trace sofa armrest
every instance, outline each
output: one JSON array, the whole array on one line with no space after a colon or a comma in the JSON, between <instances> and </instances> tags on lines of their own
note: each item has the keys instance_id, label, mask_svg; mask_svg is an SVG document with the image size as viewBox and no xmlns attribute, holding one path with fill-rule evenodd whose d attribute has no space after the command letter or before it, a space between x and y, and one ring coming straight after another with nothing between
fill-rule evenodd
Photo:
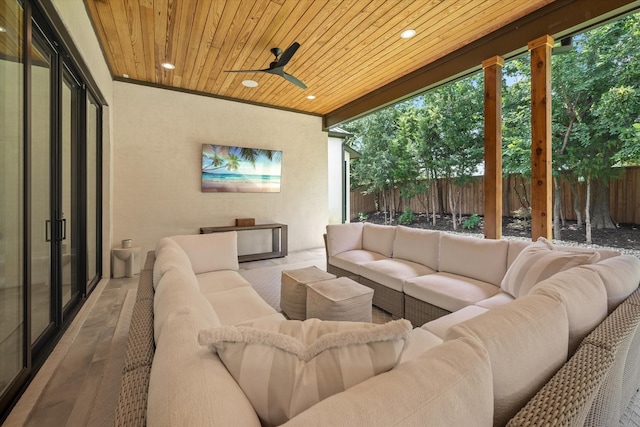
<instances>
[{"instance_id":1,"label":"sofa armrest","mask_svg":"<svg viewBox=\"0 0 640 427\"><path fill-rule=\"evenodd\" d=\"M149 380L155 349L153 337L153 305L154 289L152 283L153 260L155 259L154 252L150 251L147 255L146 267L140 272L136 301L133 309L122 373L122 380L119 394L119 398L115 416L114 426L146 426L147 403Z\"/></svg>"}]
</instances>

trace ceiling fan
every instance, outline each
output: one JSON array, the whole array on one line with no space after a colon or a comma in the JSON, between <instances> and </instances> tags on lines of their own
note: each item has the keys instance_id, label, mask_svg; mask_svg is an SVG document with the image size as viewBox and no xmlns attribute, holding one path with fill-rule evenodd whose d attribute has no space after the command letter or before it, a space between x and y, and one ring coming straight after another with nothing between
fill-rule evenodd
<instances>
[{"instance_id":1,"label":"ceiling fan","mask_svg":"<svg viewBox=\"0 0 640 427\"><path fill-rule=\"evenodd\" d=\"M295 77L285 72L284 67L291 59L300 46L300 43L294 42L291 46L284 51L277 47L270 49L271 53L275 56L275 60L269 64L269 68L256 70L225 70L225 72L263 72L277 75L304 89L308 88L305 84Z\"/></svg>"}]
</instances>

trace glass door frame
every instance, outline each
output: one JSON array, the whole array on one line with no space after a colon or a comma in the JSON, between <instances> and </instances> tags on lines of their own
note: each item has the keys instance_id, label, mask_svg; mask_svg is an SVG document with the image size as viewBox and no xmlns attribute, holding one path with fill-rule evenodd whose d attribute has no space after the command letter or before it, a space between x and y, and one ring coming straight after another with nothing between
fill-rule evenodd
<instances>
[{"instance_id":1,"label":"glass door frame","mask_svg":"<svg viewBox=\"0 0 640 427\"><path fill-rule=\"evenodd\" d=\"M82 301L102 278L102 119L104 100L58 16L51 13L52 6L31 0L15 0L21 8L20 45L24 56L20 59L22 66L22 107L20 111L23 119L21 149L22 172L18 183L22 209L21 249L22 263L20 267L22 300L19 304L22 310L21 353L22 366L16 371L11 381L0 396L0 423L5 418L39 368L44 362L82 305ZM33 105L32 74L32 47L34 34L51 49L51 105L49 115L51 181L50 185L51 253L50 281L52 290L50 322L37 339L32 345L32 259L32 199L33 148L32 130L34 123L31 111ZM65 76L74 83L71 117L73 153L68 155L72 172L70 187L73 193L71 210L74 216L71 236L76 268L72 273L77 284L77 291L67 306L62 307L61 278L61 243L63 232L60 215L62 202L62 170L60 163L62 156L62 87ZM95 233L96 264L93 278L87 277L87 232ZM87 106L90 99L96 106L95 140L87 141ZM89 167L96 169L95 180L90 184L95 194L95 211L87 212L87 171ZM86 160L87 144L93 144L92 150L96 151L95 164L88 165ZM87 230L87 215L95 215L94 230Z\"/></svg>"}]
</instances>

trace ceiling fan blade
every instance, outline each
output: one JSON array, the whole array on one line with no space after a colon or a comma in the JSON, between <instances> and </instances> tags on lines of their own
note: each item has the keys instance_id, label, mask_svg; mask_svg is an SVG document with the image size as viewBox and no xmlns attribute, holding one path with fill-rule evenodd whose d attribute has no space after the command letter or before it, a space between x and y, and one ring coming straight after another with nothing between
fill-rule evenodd
<instances>
[{"instance_id":1,"label":"ceiling fan blade","mask_svg":"<svg viewBox=\"0 0 640 427\"><path fill-rule=\"evenodd\" d=\"M307 87L306 85L295 77L285 72L283 72L282 77L303 89L306 89Z\"/></svg>"},{"instance_id":2,"label":"ceiling fan blade","mask_svg":"<svg viewBox=\"0 0 640 427\"><path fill-rule=\"evenodd\" d=\"M237 73L242 72L266 72L270 70L268 69L256 69L254 70L224 70L224 72L233 72Z\"/></svg>"},{"instance_id":3,"label":"ceiling fan blade","mask_svg":"<svg viewBox=\"0 0 640 427\"><path fill-rule=\"evenodd\" d=\"M286 49L282 55L280 57L277 63L277 67L284 67L290 60L296 52L300 46L299 42L294 42L290 47Z\"/></svg>"}]
</instances>

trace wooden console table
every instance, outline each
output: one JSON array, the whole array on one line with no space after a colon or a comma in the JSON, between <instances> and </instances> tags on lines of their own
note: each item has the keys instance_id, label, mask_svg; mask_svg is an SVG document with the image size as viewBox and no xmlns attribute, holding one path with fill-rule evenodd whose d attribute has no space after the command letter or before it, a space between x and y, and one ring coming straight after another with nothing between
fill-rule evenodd
<instances>
[{"instance_id":1,"label":"wooden console table","mask_svg":"<svg viewBox=\"0 0 640 427\"><path fill-rule=\"evenodd\" d=\"M288 253L288 226L285 224L276 224L265 224L239 227L235 226L205 227L200 227L200 234L206 234L218 232L233 231L261 230L268 229L272 229L272 252L267 252L243 255L238 256L238 262L244 262L285 257Z\"/></svg>"}]
</instances>

